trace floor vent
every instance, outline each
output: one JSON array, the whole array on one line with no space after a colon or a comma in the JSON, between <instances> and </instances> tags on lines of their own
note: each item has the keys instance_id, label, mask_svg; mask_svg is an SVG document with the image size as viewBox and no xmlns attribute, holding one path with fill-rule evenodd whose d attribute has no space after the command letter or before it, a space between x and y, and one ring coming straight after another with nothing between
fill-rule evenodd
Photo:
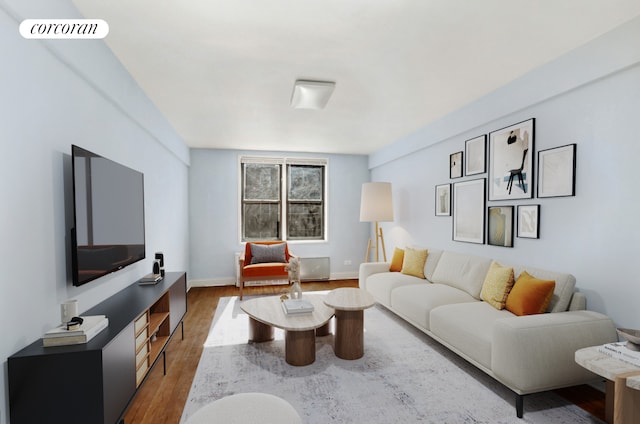
<instances>
[{"instance_id":1,"label":"floor vent","mask_svg":"<svg viewBox=\"0 0 640 424\"><path fill-rule=\"evenodd\" d=\"M300 258L300 277L301 281L308 281L329 280L330 274L330 264L329 257L317 257L315 258Z\"/></svg>"}]
</instances>

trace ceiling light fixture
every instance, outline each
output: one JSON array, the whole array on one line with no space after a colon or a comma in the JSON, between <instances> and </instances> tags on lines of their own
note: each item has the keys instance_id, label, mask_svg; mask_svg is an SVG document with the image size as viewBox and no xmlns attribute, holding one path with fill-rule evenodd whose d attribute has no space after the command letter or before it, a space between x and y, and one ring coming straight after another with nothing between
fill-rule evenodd
<instances>
[{"instance_id":1,"label":"ceiling light fixture","mask_svg":"<svg viewBox=\"0 0 640 424\"><path fill-rule=\"evenodd\" d=\"M298 109L314 109L319 110L325 107L335 87L335 82L323 81L298 80L295 82L291 100L291 107Z\"/></svg>"}]
</instances>

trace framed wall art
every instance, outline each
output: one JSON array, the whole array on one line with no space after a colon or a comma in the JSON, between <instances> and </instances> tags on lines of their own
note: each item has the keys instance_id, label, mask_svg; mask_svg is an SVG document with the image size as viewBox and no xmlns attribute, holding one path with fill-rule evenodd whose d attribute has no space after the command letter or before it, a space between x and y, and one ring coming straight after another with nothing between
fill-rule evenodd
<instances>
[{"instance_id":1,"label":"framed wall art","mask_svg":"<svg viewBox=\"0 0 640 424\"><path fill-rule=\"evenodd\" d=\"M459 178L463 176L463 152L462 151L450 154L450 179Z\"/></svg>"},{"instance_id":2,"label":"framed wall art","mask_svg":"<svg viewBox=\"0 0 640 424\"><path fill-rule=\"evenodd\" d=\"M517 210L517 237L522 238L528 238L539 239L540 210L540 205L518 205Z\"/></svg>"},{"instance_id":3,"label":"framed wall art","mask_svg":"<svg viewBox=\"0 0 640 424\"><path fill-rule=\"evenodd\" d=\"M489 138L489 200L505 200L529 198L533 198L533 173L534 139L534 118L513 125L490 133Z\"/></svg>"},{"instance_id":4,"label":"framed wall art","mask_svg":"<svg viewBox=\"0 0 640 424\"><path fill-rule=\"evenodd\" d=\"M465 175L471 175L486 173L486 134L478 137L465 141Z\"/></svg>"},{"instance_id":5,"label":"framed wall art","mask_svg":"<svg viewBox=\"0 0 640 424\"><path fill-rule=\"evenodd\" d=\"M538 152L538 177L537 194L539 198L552 197L575 196L576 150L576 144L570 144L565 146L545 150Z\"/></svg>"},{"instance_id":6,"label":"framed wall art","mask_svg":"<svg viewBox=\"0 0 640 424\"><path fill-rule=\"evenodd\" d=\"M451 216L451 184L444 184L440 185L435 185L435 216Z\"/></svg>"},{"instance_id":7,"label":"framed wall art","mask_svg":"<svg viewBox=\"0 0 640 424\"><path fill-rule=\"evenodd\" d=\"M480 244L484 244L485 224L486 184L486 178L453 183L453 240Z\"/></svg>"},{"instance_id":8,"label":"framed wall art","mask_svg":"<svg viewBox=\"0 0 640 424\"><path fill-rule=\"evenodd\" d=\"M488 244L490 245L508 247L513 247L513 236L514 206L492 206L488 208Z\"/></svg>"}]
</instances>

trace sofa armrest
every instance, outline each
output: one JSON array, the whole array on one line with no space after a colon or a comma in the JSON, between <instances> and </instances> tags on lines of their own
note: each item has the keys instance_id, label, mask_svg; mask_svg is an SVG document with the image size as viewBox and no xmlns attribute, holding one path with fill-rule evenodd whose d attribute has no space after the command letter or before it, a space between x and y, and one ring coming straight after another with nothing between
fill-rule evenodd
<instances>
[{"instance_id":1,"label":"sofa armrest","mask_svg":"<svg viewBox=\"0 0 640 424\"><path fill-rule=\"evenodd\" d=\"M360 264L359 273L359 287L366 290L366 280L369 276L377 273L388 272L390 267L390 262L368 262Z\"/></svg>"},{"instance_id":2,"label":"sofa armrest","mask_svg":"<svg viewBox=\"0 0 640 424\"><path fill-rule=\"evenodd\" d=\"M611 319L600 313L583 310L504 318L496 321L493 331L492 356L491 358L492 370L499 379L520 394L530 393L585 383L594 379L594 375L574 362L575 351L582 348L617 341L617 335L614 324Z\"/></svg>"}]
</instances>

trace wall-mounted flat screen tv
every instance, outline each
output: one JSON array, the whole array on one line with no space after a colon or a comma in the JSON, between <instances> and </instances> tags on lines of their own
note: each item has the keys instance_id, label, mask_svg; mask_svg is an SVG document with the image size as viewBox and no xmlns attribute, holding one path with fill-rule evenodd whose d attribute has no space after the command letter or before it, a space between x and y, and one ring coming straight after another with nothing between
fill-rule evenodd
<instances>
[{"instance_id":1,"label":"wall-mounted flat screen tv","mask_svg":"<svg viewBox=\"0 0 640 424\"><path fill-rule=\"evenodd\" d=\"M100 277L123 268L145 258L144 182L144 174L77 146L72 145L74 225L71 231L72 278L74 286L79 286Z\"/></svg>"}]
</instances>

